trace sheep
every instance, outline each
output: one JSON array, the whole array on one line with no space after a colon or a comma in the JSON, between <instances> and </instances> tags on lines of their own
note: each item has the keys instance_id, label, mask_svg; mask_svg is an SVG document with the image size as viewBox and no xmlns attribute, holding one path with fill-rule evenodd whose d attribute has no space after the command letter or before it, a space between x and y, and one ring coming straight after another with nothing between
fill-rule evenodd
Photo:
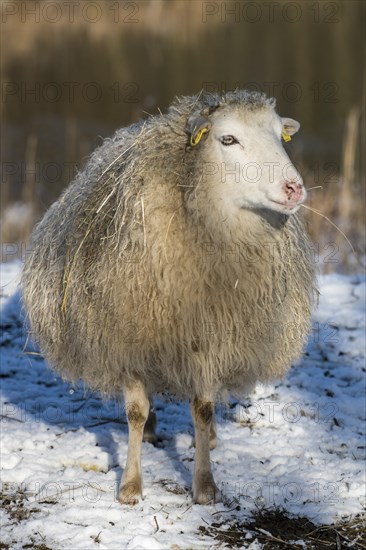
<instances>
[{"instance_id":1,"label":"sheep","mask_svg":"<svg viewBox=\"0 0 366 550\"><path fill-rule=\"evenodd\" d=\"M31 236L31 252L26 259L22 276L23 298L33 336L49 363L67 380L81 380L106 396L124 396L128 425L128 454L119 491L119 502L133 506L142 497L141 448L143 439L154 442L156 421L152 398L154 393L165 392L190 401L195 433L195 462L193 478L193 502L201 504L219 501L222 496L214 480L210 463L210 450L216 443L214 404L230 394L243 395L257 383L280 377L301 354L309 329L316 280L311 244L297 213L307 195L301 178L281 145L281 136L287 140L299 129L299 123L275 113L275 99L258 92L238 90L220 95L205 93L175 99L165 114L161 113L117 131L113 138L106 139L58 200L51 206Z\"/></svg>"}]
</instances>

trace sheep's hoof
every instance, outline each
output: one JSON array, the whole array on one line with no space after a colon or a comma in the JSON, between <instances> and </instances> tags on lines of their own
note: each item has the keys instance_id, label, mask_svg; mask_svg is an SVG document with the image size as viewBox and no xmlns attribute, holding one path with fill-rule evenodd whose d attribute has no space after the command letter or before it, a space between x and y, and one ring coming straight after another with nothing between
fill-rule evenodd
<instances>
[{"instance_id":1,"label":"sheep's hoof","mask_svg":"<svg viewBox=\"0 0 366 550\"><path fill-rule=\"evenodd\" d=\"M205 505L210 504L214 504L222 501L222 497L221 493L218 488L213 479L212 474L210 474L202 478L194 483L193 488L193 499L194 503L199 504Z\"/></svg>"},{"instance_id":2,"label":"sheep's hoof","mask_svg":"<svg viewBox=\"0 0 366 550\"><path fill-rule=\"evenodd\" d=\"M142 496L142 491L141 482L129 482L123 484L120 489L119 494L119 499L118 499L121 504L126 504L132 506L137 504Z\"/></svg>"}]
</instances>

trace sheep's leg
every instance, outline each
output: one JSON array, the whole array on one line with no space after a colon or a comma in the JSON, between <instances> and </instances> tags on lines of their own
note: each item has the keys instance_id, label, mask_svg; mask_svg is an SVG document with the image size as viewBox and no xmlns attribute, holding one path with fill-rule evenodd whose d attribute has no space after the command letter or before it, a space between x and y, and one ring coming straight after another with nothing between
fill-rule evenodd
<instances>
[{"instance_id":1,"label":"sheep's leg","mask_svg":"<svg viewBox=\"0 0 366 550\"><path fill-rule=\"evenodd\" d=\"M212 450L216 448L217 444L217 438L216 423L214 413L210 425L210 433L209 446L210 450ZM194 437L192 445L195 447L196 446L195 439Z\"/></svg>"},{"instance_id":2,"label":"sheep's leg","mask_svg":"<svg viewBox=\"0 0 366 550\"><path fill-rule=\"evenodd\" d=\"M212 422L211 420L210 429L210 437L209 444L210 450L215 449L217 445L217 435L216 422L214 413L213 412Z\"/></svg>"},{"instance_id":3,"label":"sheep's leg","mask_svg":"<svg viewBox=\"0 0 366 550\"><path fill-rule=\"evenodd\" d=\"M193 486L193 498L195 503L205 504L220 501L220 493L214 481L211 470L210 457L210 432L212 425L214 414L214 403L211 401L195 398L191 405L191 410L194 423L195 433L195 443L196 447Z\"/></svg>"},{"instance_id":4,"label":"sheep's leg","mask_svg":"<svg viewBox=\"0 0 366 550\"><path fill-rule=\"evenodd\" d=\"M153 404L153 400L150 396L149 402L150 400L150 405L149 414L146 422L144 427L143 436L143 441L155 444L157 440L156 431L157 419L155 411Z\"/></svg>"},{"instance_id":5,"label":"sheep's leg","mask_svg":"<svg viewBox=\"0 0 366 550\"><path fill-rule=\"evenodd\" d=\"M144 386L140 381L132 387L125 389L124 394L129 433L128 438L128 448L127 461L122 480L119 492L119 501L123 504L128 504L133 505L137 503L142 494L141 461L141 448L144 428L149 412L149 400Z\"/></svg>"}]
</instances>

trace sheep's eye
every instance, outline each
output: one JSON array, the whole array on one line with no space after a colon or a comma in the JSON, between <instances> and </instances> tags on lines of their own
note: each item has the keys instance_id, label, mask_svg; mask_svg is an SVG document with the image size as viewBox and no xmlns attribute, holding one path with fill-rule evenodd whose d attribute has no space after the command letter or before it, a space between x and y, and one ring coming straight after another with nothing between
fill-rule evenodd
<instances>
[{"instance_id":1,"label":"sheep's eye","mask_svg":"<svg viewBox=\"0 0 366 550\"><path fill-rule=\"evenodd\" d=\"M230 135L225 135L220 138L220 142L224 145L226 146L231 145L238 143L238 142L234 136Z\"/></svg>"}]
</instances>

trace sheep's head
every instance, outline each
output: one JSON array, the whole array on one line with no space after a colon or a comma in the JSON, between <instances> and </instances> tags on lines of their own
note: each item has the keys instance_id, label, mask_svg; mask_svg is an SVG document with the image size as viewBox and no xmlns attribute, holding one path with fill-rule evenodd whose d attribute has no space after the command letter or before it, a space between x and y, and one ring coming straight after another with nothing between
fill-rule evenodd
<instances>
[{"instance_id":1,"label":"sheep's head","mask_svg":"<svg viewBox=\"0 0 366 550\"><path fill-rule=\"evenodd\" d=\"M233 208L256 209L267 209L289 215L296 212L306 197L306 192L300 175L290 160L282 145L282 139L289 140L291 135L297 132L300 126L295 120L278 116L274 109L274 102L257 103L223 103L208 107L192 115L188 121L189 147L200 152L196 160L201 164L201 176L203 184L208 184L211 193L226 206L226 210Z\"/></svg>"}]
</instances>

